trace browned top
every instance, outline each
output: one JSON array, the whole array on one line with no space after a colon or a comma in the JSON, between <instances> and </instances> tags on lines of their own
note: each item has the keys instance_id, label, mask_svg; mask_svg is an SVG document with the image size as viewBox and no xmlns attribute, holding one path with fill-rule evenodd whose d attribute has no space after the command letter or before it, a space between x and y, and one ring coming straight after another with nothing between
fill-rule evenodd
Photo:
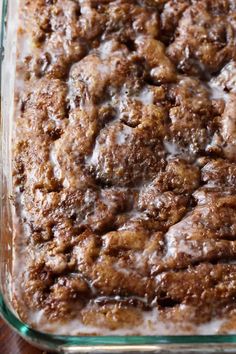
<instances>
[{"instance_id":1,"label":"browned top","mask_svg":"<svg viewBox=\"0 0 236 354\"><path fill-rule=\"evenodd\" d=\"M16 272L23 293L16 296L16 305L22 317L37 327L30 313L43 309L49 321L79 319L83 324L107 328L111 330L129 327L134 329L142 323L142 315L158 308L159 320L181 323L201 324L226 314L232 317L236 308L236 100L236 49L235 42L236 20L236 4L234 0L116 0L112 1L80 0L21 0L20 15L18 71L19 88L17 94L20 112L16 119L16 136L14 142L14 179L17 213L24 225L22 232L16 234L15 243L18 258Z\"/></svg>"}]
</instances>

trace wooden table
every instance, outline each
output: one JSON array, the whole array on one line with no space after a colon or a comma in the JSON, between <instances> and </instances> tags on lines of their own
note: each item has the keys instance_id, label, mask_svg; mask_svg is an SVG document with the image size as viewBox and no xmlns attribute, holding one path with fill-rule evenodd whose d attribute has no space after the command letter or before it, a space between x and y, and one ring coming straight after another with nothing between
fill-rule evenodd
<instances>
[{"instance_id":1,"label":"wooden table","mask_svg":"<svg viewBox=\"0 0 236 354\"><path fill-rule=\"evenodd\" d=\"M33 347L26 342L17 334L8 327L0 317L0 353L3 354L40 354L47 353Z\"/></svg>"}]
</instances>

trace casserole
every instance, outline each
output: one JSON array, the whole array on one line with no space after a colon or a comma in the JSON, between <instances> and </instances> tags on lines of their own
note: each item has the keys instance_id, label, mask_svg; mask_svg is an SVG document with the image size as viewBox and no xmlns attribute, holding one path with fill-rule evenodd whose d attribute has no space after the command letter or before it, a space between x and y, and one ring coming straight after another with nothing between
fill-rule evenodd
<instances>
[{"instance_id":1,"label":"casserole","mask_svg":"<svg viewBox=\"0 0 236 354\"><path fill-rule=\"evenodd\" d=\"M4 24L6 18L6 32L2 34L4 60L2 66L2 110L2 182L1 231L1 305L2 316L24 337L29 341L44 348L67 352L110 352L130 352L139 350L145 352L157 352L161 350L166 350L166 352L177 352L177 350L188 352L214 352L214 350L229 352L234 349L234 335L220 336L132 336L108 336L104 337L62 336L41 333L35 330L30 328L19 320L12 306L13 301L11 291L12 257L13 252L12 241L12 214L11 199L12 189L10 175L11 177L11 164L12 118L8 119L9 115L13 116L12 108L14 101L14 72L11 68L15 68L16 48L16 43L11 39L16 38L15 33L16 28L12 24L16 25L17 7L15 2L3 2L3 18L2 22L4 31Z\"/></svg>"}]
</instances>

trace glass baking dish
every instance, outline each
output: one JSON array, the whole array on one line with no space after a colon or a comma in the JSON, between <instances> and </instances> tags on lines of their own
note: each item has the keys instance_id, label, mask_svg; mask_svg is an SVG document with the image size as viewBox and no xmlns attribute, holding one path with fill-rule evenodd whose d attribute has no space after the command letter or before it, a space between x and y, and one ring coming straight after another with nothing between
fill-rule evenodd
<instances>
[{"instance_id":1,"label":"glass baking dish","mask_svg":"<svg viewBox=\"0 0 236 354\"><path fill-rule=\"evenodd\" d=\"M27 341L43 349L67 353L130 353L134 352L159 353L235 353L236 349L236 335L222 335L160 336L101 336L97 337L93 336L67 336L46 334L32 329L18 318L11 305L11 294L10 287L11 283L12 253L12 237L11 196L10 175L11 155L10 151L11 139L11 121L12 113L9 102L13 102L14 98L14 57L15 37L17 0L1 0L1 107L1 152L0 167L1 183L0 190L1 194L0 219L0 226L1 230L0 237L0 314L6 322Z\"/></svg>"}]
</instances>

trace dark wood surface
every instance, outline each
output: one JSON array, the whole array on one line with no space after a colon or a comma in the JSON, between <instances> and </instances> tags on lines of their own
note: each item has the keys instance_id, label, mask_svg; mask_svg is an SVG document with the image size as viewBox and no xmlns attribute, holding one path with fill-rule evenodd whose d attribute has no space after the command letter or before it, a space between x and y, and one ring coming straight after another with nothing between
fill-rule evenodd
<instances>
[{"instance_id":1,"label":"dark wood surface","mask_svg":"<svg viewBox=\"0 0 236 354\"><path fill-rule=\"evenodd\" d=\"M44 352L33 347L26 342L16 333L7 326L4 321L0 318L0 353L3 354L46 354L45 350Z\"/></svg>"}]
</instances>

